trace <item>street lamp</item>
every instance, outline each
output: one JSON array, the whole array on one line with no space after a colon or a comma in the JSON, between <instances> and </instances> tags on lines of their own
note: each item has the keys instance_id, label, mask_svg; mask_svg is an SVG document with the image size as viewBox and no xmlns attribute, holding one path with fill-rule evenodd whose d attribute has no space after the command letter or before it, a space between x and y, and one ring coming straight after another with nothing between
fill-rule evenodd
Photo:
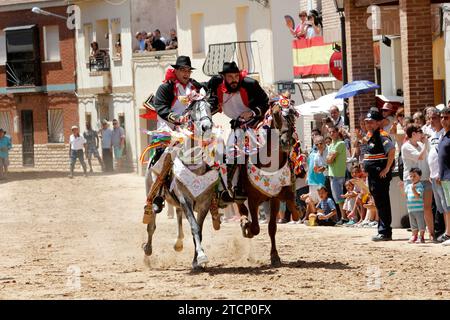
<instances>
[{"instance_id":1,"label":"street lamp","mask_svg":"<svg viewBox=\"0 0 450 320\"><path fill-rule=\"evenodd\" d=\"M348 84L347 63L346 37L345 20L345 15L344 0L333 0L337 11L339 13L341 25L341 40L342 44L341 48L342 56L342 63L343 81L343 85ZM344 121L345 125L349 126L349 119L347 113L348 99L344 99Z\"/></svg>"},{"instance_id":2,"label":"street lamp","mask_svg":"<svg viewBox=\"0 0 450 320\"><path fill-rule=\"evenodd\" d=\"M37 7L33 7L31 11L36 14L39 14L48 16L52 16L57 17L62 19L67 20L67 17L52 13L41 9L42 8Z\"/></svg>"}]
</instances>

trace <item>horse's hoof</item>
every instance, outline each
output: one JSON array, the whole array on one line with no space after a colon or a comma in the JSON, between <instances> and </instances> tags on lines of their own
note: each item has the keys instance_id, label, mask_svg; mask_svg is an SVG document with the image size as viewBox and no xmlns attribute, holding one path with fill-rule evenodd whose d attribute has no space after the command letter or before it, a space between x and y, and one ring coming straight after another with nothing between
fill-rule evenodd
<instances>
[{"instance_id":1,"label":"horse's hoof","mask_svg":"<svg viewBox=\"0 0 450 320\"><path fill-rule=\"evenodd\" d=\"M279 257L280 256L272 256L271 259L271 266L277 268L281 266L281 261Z\"/></svg>"},{"instance_id":2,"label":"horse's hoof","mask_svg":"<svg viewBox=\"0 0 450 320\"><path fill-rule=\"evenodd\" d=\"M209 263L207 256L204 254L200 255L198 255L197 258L197 265L201 267L202 268L206 268L208 261Z\"/></svg>"},{"instance_id":3,"label":"horse's hoof","mask_svg":"<svg viewBox=\"0 0 450 320\"><path fill-rule=\"evenodd\" d=\"M177 241L174 246L174 250L177 252L181 252L183 249L183 242L181 241Z\"/></svg>"},{"instance_id":4,"label":"horse's hoof","mask_svg":"<svg viewBox=\"0 0 450 320\"><path fill-rule=\"evenodd\" d=\"M146 256L151 256L152 254L152 246L148 244L144 244L143 249Z\"/></svg>"},{"instance_id":5,"label":"horse's hoof","mask_svg":"<svg viewBox=\"0 0 450 320\"><path fill-rule=\"evenodd\" d=\"M241 226L242 232L244 238L248 238L250 239L254 237L254 235L251 230L250 225L250 223L246 223L248 224Z\"/></svg>"}]
</instances>

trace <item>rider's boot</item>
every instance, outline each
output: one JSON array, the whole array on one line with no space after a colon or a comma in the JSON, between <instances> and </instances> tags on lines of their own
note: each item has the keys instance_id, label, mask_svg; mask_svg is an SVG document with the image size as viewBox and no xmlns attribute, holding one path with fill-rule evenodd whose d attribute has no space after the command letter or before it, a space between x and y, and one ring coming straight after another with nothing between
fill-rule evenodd
<instances>
[{"instance_id":1,"label":"rider's boot","mask_svg":"<svg viewBox=\"0 0 450 320\"><path fill-rule=\"evenodd\" d=\"M246 166L240 166L238 169L238 182L237 184L234 188L234 198L235 202L240 203L242 203L246 201L248 197L246 190L243 187L242 175L241 170L244 170L241 168Z\"/></svg>"},{"instance_id":2,"label":"rider's boot","mask_svg":"<svg viewBox=\"0 0 450 320\"><path fill-rule=\"evenodd\" d=\"M221 192L219 196L220 202L219 206L225 206L234 202L234 199L232 189L232 182L236 167L236 165L232 164L227 164L227 189L226 189L222 191Z\"/></svg>"}]
</instances>

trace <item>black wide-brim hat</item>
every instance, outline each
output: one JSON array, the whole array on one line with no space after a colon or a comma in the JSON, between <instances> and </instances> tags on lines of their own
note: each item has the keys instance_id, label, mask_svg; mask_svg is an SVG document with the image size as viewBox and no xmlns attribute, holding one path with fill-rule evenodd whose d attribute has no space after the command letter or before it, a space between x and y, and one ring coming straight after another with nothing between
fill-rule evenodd
<instances>
[{"instance_id":1,"label":"black wide-brim hat","mask_svg":"<svg viewBox=\"0 0 450 320\"><path fill-rule=\"evenodd\" d=\"M177 59L175 64L170 66L176 69L183 67L189 67L191 71L196 69L192 67L190 58L187 56L179 56Z\"/></svg>"},{"instance_id":2,"label":"black wide-brim hat","mask_svg":"<svg viewBox=\"0 0 450 320\"><path fill-rule=\"evenodd\" d=\"M219 72L219 74L234 73L240 73L240 71L236 63L236 62L232 61L234 62L224 62L223 66L223 70Z\"/></svg>"},{"instance_id":3,"label":"black wide-brim hat","mask_svg":"<svg viewBox=\"0 0 450 320\"><path fill-rule=\"evenodd\" d=\"M376 121L380 121L383 120L383 116L378 112L373 110L370 110L366 116L365 120L368 121L372 120Z\"/></svg>"}]
</instances>

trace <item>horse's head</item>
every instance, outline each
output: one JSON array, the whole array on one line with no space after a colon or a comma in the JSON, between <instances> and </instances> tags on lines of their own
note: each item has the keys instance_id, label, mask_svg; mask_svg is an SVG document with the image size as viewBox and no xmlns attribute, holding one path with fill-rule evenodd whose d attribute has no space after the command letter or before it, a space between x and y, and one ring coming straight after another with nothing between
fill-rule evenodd
<instances>
[{"instance_id":1,"label":"horse's head","mask_svg":"<svg viewBox=\"0 0 450 320\"><path fill-rule=\"evenodd\" d=\"M296 118L299 115L293 106L294 101L282 96L275 98L271 102L271 106L273 122L273 127L279 131L279 138L281 150L284 152L289 152L295 142L295 137L294 137Z\"/></svg>"},{"instance_id":2,"label":"horse's head","mask_svg":"<svg viewBox=\"0 0 450 320\"><path fill-rule=\"evenodd\" d=\"M211 106L204 95L199 94L191 98L191 102L189 106L185 111L189 116L190 121L193 125L193 129L195 130L195 134L203 137L207 136L211 133L213 126L212 116L211 111Z\"/></svg>"}]
</instances>

